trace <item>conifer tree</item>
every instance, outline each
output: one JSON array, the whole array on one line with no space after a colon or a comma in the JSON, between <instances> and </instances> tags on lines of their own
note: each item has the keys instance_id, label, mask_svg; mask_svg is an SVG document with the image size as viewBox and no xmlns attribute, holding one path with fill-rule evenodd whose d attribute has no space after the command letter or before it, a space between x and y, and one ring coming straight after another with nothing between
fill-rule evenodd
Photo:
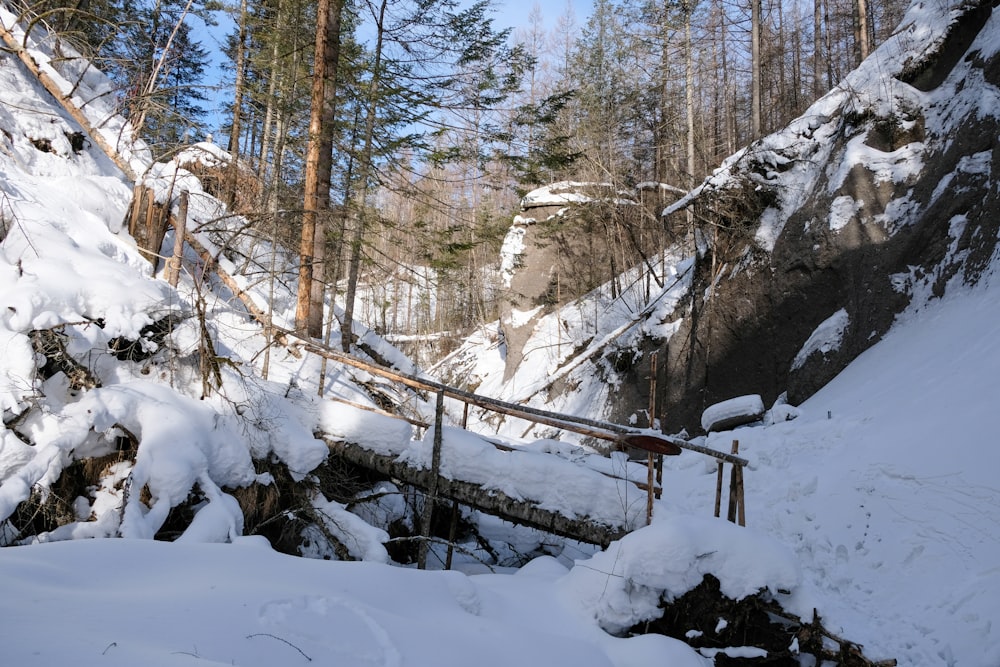
<instances>
[{"instance_id":1,"label":"conifer tree","mask_svg":"<svg viewBox=\"0 0 1000 667\"><path fill-rule=\"evenodd\" d=\"M206 112L203 105L207 98L203 86L209 53L192 37L190 22L196 12L203 20L212 21L208 12L215 5L179 0L157 0L153 3L145 2L126 3L117 38L108 48L111 63L110 74L120 85L128 116L148 141L157 155L163 155L175 150L178 144L197 139L204 133Z\"/></svg>"}]
</instances>

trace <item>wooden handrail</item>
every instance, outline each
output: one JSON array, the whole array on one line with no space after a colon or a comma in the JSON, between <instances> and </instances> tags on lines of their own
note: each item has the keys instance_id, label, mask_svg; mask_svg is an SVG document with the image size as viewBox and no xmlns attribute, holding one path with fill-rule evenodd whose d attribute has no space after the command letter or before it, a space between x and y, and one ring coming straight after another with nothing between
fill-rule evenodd
<instances>
[{"instance_id":1,"label":"wooden handrail","mask_svg":"<svg viewBox=\"0 0 1000 667\"><path fill-rule=\"evenodd\" d=\"M561 414L507 402L461 390L427 378L422 378L386 368L331 349L306 338L291 330L273 327L285 336L286 340L295 339L300 347L306 351L326 358L414 388L426 391L443 392L446 396L478 407L592 437L617 443L627 440L629 445L643 448L642 440L646 438L704 454L738 466L745 466L749 463L747 459L692 443L676 437L582 417ZM637 435L644 438L628 438Z\"/></svg>"}]
</instances>

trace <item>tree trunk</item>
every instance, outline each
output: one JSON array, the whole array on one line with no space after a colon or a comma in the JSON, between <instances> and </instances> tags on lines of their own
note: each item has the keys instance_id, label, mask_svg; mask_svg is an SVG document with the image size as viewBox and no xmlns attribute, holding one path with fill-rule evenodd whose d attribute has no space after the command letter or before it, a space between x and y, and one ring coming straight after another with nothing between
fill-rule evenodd
<instances>
[{"instance_id":1,"label":"tree trunk","mask_svg":"<svg viewBox=\"0 0 1000 667\"><path fill-rule=\"evenodd\" d=\"M322 263L325 244L325 214L329 207L329 194L331 182L333 130L336 96L335 78L339 59L341 18L345 0L320 0L317 15L314 70L311 97L310 127L305 166L305 184L303 222L301 237L299 277L296 314L296 329L314 337L322 337L324 288Z\"/></svg>"},{"instance_id":2,"label":"tree trunk","mask_svg":"<svg viewBox=\"0 0 1000 667\"><path fill-rule=\"evenodd\" d=\"M761 102L762 78L761 55L761 0L751 0L751 91L751 140L756 140L762 135Z\"/></svg>"},{"instance_id":3,"label":"tree trunk","mask_svg":"<svg viewBox=\"0 0 1000 667\"><path fill-rule=\"evenodd\" d=\"M867 0L855 0L855 25L856 63L858 65L867 58L870 52L869 31L869 21Z\"/></svg>"},{"instance_id":4,"label":"tree trunk","mask_svg":"<svg viewBox=\"0 0 1000 667\"><path fill-rule=\"evenodd\" d=\"M384 39L384 19L388 0L382 0L377 19L377 36L372 73L368 94L364 138L364 145L358 166L358 179L359 183L350 212L350 217L354 222L349 247L348 281L346 289L344 314L341 324L342 349L348 353L353 342L353 318L360 267L366 201L369 184L372 174L373 144L381 79L381 68Z\"/></svg>"},{"instance_id":5,"label":"tree trunk","mask_svg":"<svg viewBox=\"0 0 1000 667\"><path fill-rule=\"evenodd\" d=\"M822 5L822 0L814 0L813 11L813 99L819 99L822 93L822 79L821 75L822 67Z\"/></svg>"},{"instance_id":6,"label":"tree trunk","mask_svg":"<svg viewBox=\"0 0 1000 667\"><path fill-rule=\"evenodd\" d=\"M691 15L693 10L692 3L689 1L684 3L685 25L685 82L686 96L685 100L687 120L687 143L686 147L687 167L687 187L695 187L695 139L694 134L695 130L694 113L694 83L693 50L691 30ZM693 224L693 210L688 206L689 224Z\"/></svg>"},{"instance_id":7,"label":"tree trunk","mask_svg":"<svg viewBox=\"0 0 1000 667\"><path fill-rule=\"evenodd\" d=\"M824 39L827 82L827 90L832 90L834 84L833 53L831 41L832 41L830 22L830 8L829 6L830 0L822 0L823 4L825 35Z\"/></svg>"},{"instance_id":8,"label":"tree trunk","mask_svg":"<svg viewBox=\"0 0 1000 667\"><path fill-rule=\"evenodd\" d=\"M241 0L240 6L239 29L235 67L236 71L232 126L229 138L228 149L231 161L228 169L226 186L224 190L225 202L231 211L236 203L236 197L238 166L240 154L239 145L241 131L242 103L244 90L247 31L247 0Z\"/></svg>"}]
</instances>

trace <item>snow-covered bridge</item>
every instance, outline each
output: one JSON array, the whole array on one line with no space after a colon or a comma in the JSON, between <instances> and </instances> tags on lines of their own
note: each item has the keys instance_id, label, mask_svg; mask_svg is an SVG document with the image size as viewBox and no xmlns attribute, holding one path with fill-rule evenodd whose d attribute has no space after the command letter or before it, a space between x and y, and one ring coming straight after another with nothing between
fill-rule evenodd
<instances>
[{"instance_id":1,"label":"snow-covered bridge","mask_svg":"<svg viewBox=\"0 0 1000 667\"><path fill-rule=\"evenodd\" d=\"M347 461L418 488L439 501L450 500L502 518L576 540L603 546L648 523L653 497L660 494L663 455L678 455L685 449L711 456L741 471L747 460L652 431L530 408L470 393L426 378L409 375L367 362L284 331L285 339L304 351L416 389L438 395L435 424L420 424L424 429L423 438L413 439L411 421L360 406L342 403L327 411L322 436L334 454ZM514 443L443 424L445 398L609 442L609 456L556 440ZM628 451L647 451L646 461L629 460ZM435 503L426 503L428 513Z\"/></svg>"}]
</instances>

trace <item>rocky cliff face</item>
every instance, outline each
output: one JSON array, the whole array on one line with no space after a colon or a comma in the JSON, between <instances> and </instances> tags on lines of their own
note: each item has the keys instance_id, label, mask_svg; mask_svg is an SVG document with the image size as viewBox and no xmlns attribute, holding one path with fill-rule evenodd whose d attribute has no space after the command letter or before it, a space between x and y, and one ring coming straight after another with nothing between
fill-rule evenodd
<instances>
[{"instance_id":1,"label":"rocky cliff face","mask_svg":"<svg viewBox=\"0 0 1000 667\"><path fill-rule=\"evenodd\" d=\"M501 272L507 289L500 324L506 347L504 379L512 377L523 360L524 347L535 331L540 319L607 282L613 291L620 280L621 272L658 254L667 237L657 211L663 207L660 189L638 188L622 192L602 183L561 182L530 192L522 201L522 213L516 217L503 245Z\"/></svg>"},{"instance_id":2,"label":"rocky cliff face","mask_svg":"<svg viewBox=\"0 0 1000 667\"><path fill-rule=\"evenodd\" d=\"M710 179L666 214L677 215L688 205L720 224L718 236L708 240L699 254L695 281L680 330L663 345L648 344L668 360L659 380L665 390L660 408L667 429L691 428L706 405L741 394L760 393L770 405L785 390L790 403L800 402L824 385L886 332L900 312L941 294L953 284L976 282L997 250L1000 203L996 187L1000 166L1000 88L1000 23L987 2L951 9L947 30L934 35L922 5L914 5L896 35L836 89L785 130L764 139L729 161ZM638 376L623 384L641 390L645 383Z\"/></svg>"}]
</instances>

